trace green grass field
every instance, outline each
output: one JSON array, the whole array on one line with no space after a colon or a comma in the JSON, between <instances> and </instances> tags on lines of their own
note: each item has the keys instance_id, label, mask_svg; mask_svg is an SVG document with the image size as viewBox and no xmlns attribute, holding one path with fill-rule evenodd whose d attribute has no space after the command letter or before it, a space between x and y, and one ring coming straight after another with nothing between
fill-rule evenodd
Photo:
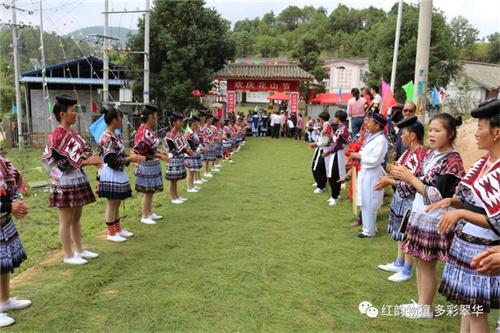
<instances>
[{"instance_id":1,"label":"green grass field","mask_svg":"<svg viewBox=\"0 0 500 333\"><path fill-rule=\"evenodd\" d=\"M327 207L328 194L312 195L310 168L311 152L303 143L287 139L251 138L241 152L235 156L235 165L225 164L221 173L204 186L200 193L183 195L190 199L185 205L171 205L166 192L155 196L155 211L166 217L154 226L138 224L140 213L140 195L126 202L122 222L137 235L125 244L112 244L104 240L103 200L83 208L84 242L88 248L100 252L101 257L84 266L74 267L62 265L57 234L57 211L47 207L47 193L42 190L32 191L26 199L31 208L29 217L17 222L30 259L21 269L33 267L15 278L13 295L33 299L33 307L12 313L18 322L9 331L30 332L333 332L450 332L458 330L459 319L444 316L433 320L412 320L399 317L380 316L372 320L358 313L358 304L366 299L381 311L382 305L395 306L416 297L415 280L397 285L386 280L389 274L377 269L377 265L394 259L396 245L384 231L387 223L387 206L379 216L379 236L374 239L359 239L355 236L358 230L349 226L353 217L350 203L344 199L337 207ZM29 182L47 179L45 174L36 168L40 163L40 151L31 151L21 154L12 150L8 155L25 174ZM438 295L435 305L448 303ZM95 169L88 169L89 178L95 178ZM497 318L490 317L492 328Z\"/></svg>"}]
</instances>

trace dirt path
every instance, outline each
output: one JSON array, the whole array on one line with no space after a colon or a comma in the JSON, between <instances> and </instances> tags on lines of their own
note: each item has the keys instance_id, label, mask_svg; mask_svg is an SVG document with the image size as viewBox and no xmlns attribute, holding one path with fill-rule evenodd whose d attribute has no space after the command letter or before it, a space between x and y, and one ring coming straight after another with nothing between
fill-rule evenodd
<instances>
[{"instance_id":1,"label":"dirt path","mask_svg":"<svg viewBox=\"0 0 500 333\"><path fill-rule=\"evenodd\" d=\"M456 148L460 153L464 162L464 166L466 170L486 152L477 149L476 141L474 137L475 132L477 127L477 119L472 118L465 121L462 126L458 129L458 135L456 141Z\"/></svg>"}]
</instances>

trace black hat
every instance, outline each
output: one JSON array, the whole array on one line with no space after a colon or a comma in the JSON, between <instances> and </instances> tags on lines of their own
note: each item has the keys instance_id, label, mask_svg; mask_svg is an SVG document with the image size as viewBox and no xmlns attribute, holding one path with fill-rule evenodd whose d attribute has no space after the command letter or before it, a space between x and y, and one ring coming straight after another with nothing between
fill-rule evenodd
<instances>
[{"instance_id":1,"label":"black hat","mask_svg":"<svg viewBox=\"0 0 500 333\"><path fill-rule=\"evenodd\" d=\"M162 110L158 107L153 105L147 104L143 107L147 110L152 112L156 112L160 113Z\"/></svg>"},{"instance_id":2,"label":"black hat","mask_svg":"<svg viewBox=\"0 0 500 333\"><path fill-rule=\"evenodd\" d=\"M217 122L221 119L219 117L215 116L213 116L213 121L215 122Z\"/></svg>"},{"instance_id":3,"label":"black hat","mask_svg":"<svg viewBox=\"0 0 500 333\"><path fill-rule=\"evenodd\" d=\"M59 95L55 96L57 103L64 105L71 106L77 104L77 100L71 96L66 94L61 94L63 95Z\"/></svg>"},{"instance_id":4,"label":"black hat","mask_svg":"<svg viewBox=\"0 0 500 333\"><path fill-rule=\"evenodd\" d=\"M210 112L209 114L208 110L202 109L200 110L198 110L198 115L202 117L206 117L210 116Z\"/></svg>"},{"instance_id":5,"label":"black hat","mask_svg":"<svg viewBox=\"0 0 500 333\"><path fill-rule=\"evenodd\" d=\"M491 99L487 101L482 103L475 109L471 111L471 116L475 118L490 118L494 116L498 116L500 113L500 101L497 99Z\"/></svg>"},{"instance_id":6,"label":"black hat","mask_svg":"<svg viewBox=\"0 0 500 333\"><path fill-rule=\"evenodd\" d=\"M397 123L396 122L396 126L400 129L411 126L417 122L418 122L418 117L416 116L413 116L405 118L404 119Z\"/></svg>"},{"instance_id":7,"label":"black hat","mask_svg":"<svg viewBox=\"0 0 500 333\"><path fill-rule=\"evenodd\" d=\"M200 121L200 118L199 117L195 115L196 116L192 116L191 119L195 121Z\"/></svg>"},{"instance_id":8,"label":"black hat","mask_svg":"<svg viewBox=\"0 0 500 333\"><path fill-rule=\"evenodd\" d=\"M170 116L172 121L175 121L179 119L184 119L184 115L181 113L177 111L173 111Z\"/></svg>"},{"instance_id":9,"label":"black hat","mask_svg":"<svg viewBox=\"0 0 500 333\"><path fill-rule=\"evenodd\" d=\"M373 120L375 121L383 127L385 127L387 124L387 119L383 116L381 115L377 112L373 112L367 116L371 117L371 118L375 119Z\"/></svg>"}]
</instances>

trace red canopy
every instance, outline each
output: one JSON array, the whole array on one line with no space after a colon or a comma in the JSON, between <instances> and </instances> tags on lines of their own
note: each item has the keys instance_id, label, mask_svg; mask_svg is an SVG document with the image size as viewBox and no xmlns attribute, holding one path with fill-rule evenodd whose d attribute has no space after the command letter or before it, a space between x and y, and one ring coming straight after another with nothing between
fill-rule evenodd
<instances>
[{"instance_id":1,"label":"red canopy","mask_svg":"<svg viewBox=\"0 0 500 333\"><path fill-rule=\"evenodd\" d=\"M338 93L323 93L316 95L313 99L309 100L313 103L328 104L346 104L351 97L352 99L352 94L345 92L347 93L342 93L341 99Z\"/></svg>"},{"instance_id":2,"label":"red canopy","mask_svg":"<svg viewBox=\"0 0 500 333\"><path fill-rule=\"evenodd\" d=\"M289 96L283 93L276 93L276 94L266 97L271 100L289 100Z\"/></svg>"}]
</instances>

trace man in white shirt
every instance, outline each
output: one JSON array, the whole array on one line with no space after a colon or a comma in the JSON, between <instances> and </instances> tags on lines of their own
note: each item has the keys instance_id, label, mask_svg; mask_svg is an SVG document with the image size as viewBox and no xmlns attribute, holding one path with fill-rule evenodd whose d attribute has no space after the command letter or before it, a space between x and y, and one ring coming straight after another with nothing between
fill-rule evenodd
<instances>
[{"instance_id":1,"label":"man in white shirt","mask_svg":"<svg viewBox=\"0 0 500 333\"><path fill-rule=\"evenodd\" d=\"M276 112L272 112L274 113L271 116L270 121L272 137L277 139L279 137L279 133L281 124L281 116L279 116Z\"/></svg>"}]
</instances>

